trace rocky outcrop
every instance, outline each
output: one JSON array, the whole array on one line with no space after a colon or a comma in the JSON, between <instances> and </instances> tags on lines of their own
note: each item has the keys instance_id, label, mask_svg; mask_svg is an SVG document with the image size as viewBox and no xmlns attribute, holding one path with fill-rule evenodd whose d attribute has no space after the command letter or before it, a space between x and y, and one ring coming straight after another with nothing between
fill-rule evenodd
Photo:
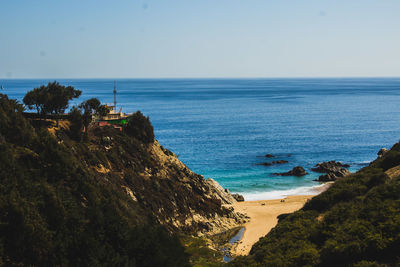
<instances>
[{"instance_id":1,"label":"rocky outcrop","mask_svg":"<svg viewBox=\"0 0 400 267\"><path fill-rule=\"evenodd\" d=\"M310 169L315 172L322 173L327 173L318 177L320 178L314 181L317 181L322 182L335 181L340 178L344 177L350 173L351 172L346 169L347 168L351 166L347 164L342 164L341 162L332 161L326 162L318 163L314 168Z\"/></svg>"},{"instance_id":2,"label":"rocky outcrop","mask_svg":"<svg viewBox=\"0 0 400 267\"><path fill-rule=\"evenodd\" d=\"M265 157L270 158L276 157L274 155L270 154L266 154Z\"/></svg>"},{"instance_id":3,"label":"rocky outcrop","mask_svg":"<svg viewBox=\"0 0 400 267\"><path fill-rule=\"evenodd\" d=\"M262 163L256 163L255 165L269 166L273 165L272 164L271 162L264 162Z\"/></svg>"},{"instance_id":4,"label":"rocky outcrop","mask_svg":"<svg viewBox=\"0 0 400 267\"><path fill-rule=\"evenodd\" d=\"M235 198L235 200L238 202L243 202L244 200L244 199L243 195L237 194L239 193L235 193L231 195Z\"/></svg>"},{"instance_id":5,"label":"rocky outcrop","mask_svg":"<svg viewBox=\"0 0 400 267\"><path fill-rule=\"evenodd\" d=\"M193 172L173 153L159 144L156 140L152 143L146 144L114 129L104 127L93 129L89 134L88 146L84 146L63 138L63 145L90 173L93 179L106 183L108 187L115 187L122 192L138 207L150 214L161 224L165 226L172 232L181 232L191 235L210 235L225 231L242 224L244 220L243 216L235 212L224 204L236 202L232 195L215 182L207 182L204 177ZM139 213L139 217L144 215Z\"/></svg>"},{"instance_id":6,"label":"rocky outcrop","mask_svg":"<svg viewBox=\"0 0 400 267\"><path fill-rule=\"evenodd\" d=\"M347 164L342 164L341 162L337 162L332 160L333 161L324 162L316 164L314 168L311 169L312 171L320 173L327 173L334 172L341 169L342 168L347 168L351 166Z\"/></svg>"},{"instance_id":7,"label":"rocky outcrop","mask_svg":"<svg viewBox=\"0 0 400 267\"><path fill-rule=\"evenodd\" d=\"M276 161L272 161L272 164L285 164L289 162L286 160L278 160Z\"/></svg>"},{"instance_id":8,"label":"rocky outcrop","mask_svg":"<svg viewBox=\"0 0 400 267\"><path fill-rule=\"evenodd\" d=\"M206 181L209 185L209 188L211 192L216 198L220 199L222 204L226 204L230 205L235 203L238 202L244 201L244 197L241 195L237 193L232 194L228 189L224 189L218 182L210 178L207 178Z\"/></svg>"},{"instance_id":9,"label":"rocky outcrop","mask_svg":"<svg viewBox=\"0 0 400 267\"><path fill-rule=\"evenodd\" d=\"M383 157L388 151L386 148L381 148L378 152L377 154L379 159L380 158Z\"/></svg>"},{"instance_id":10,"label":"rocky outcrop","mask_svg":"<svg viewBox=\"0 0 400 267\"><path fill-rule=\"evenodd\" d=\"M267 162L261 163L257 163L256 165L271 166L271 165L284 164L288 163L288 161L284 160L276 160L278 161Z\"/></svg>"},{"instance_id":11,"label":"rocky outcrop","mask_svg":"<svg viewBox=\"0 0 400 267\"><path fill-rule=\"evenodd\" d=\"M274 175L281 176L298 176L298 177L307 175L308 174L303 167L299 166L296 166L291 170L287 172L281 173L274 173Z\"/></svg>"},{"instance_id":12,"label":"rocky outcrop","mask_svg":"<svg viewBox=\"0 0 400 267\"><path fill-rule=\"evenodd\" d=\"M230 193L228 189L224 189L219 183L214 180L210 178L207 178L206 181L209 186L209 189L212 195L213 194L217 199L221 200L221 203L224 204L233 204L237 202L237 201L234 196Z\"/></svg>"},{"instance_id":13,"label":"rocky outcrop","mask_svg":"<svg viewBox=\"0 0 400 267\"><path fill-rule=\"evenodd\" d=\"M201 235L207 235L216 234L227 230L237 226L243 223L245 219L243 215L235 212L230 208L223 205L228 204L234 204L236 200L229 191L225 189L214 180L209 178L204 180L204 177L193 172L183 163L179 160L175 154L164 148L156 141L150 147L149 151L155 161L155 166L147 172L150 176L149 178L160 184L158 191L164 191L160 187L170 187L171 192L169 196L163 196L169 199L172 203L174 210L173 212L167 212L167 208L168 202L165 203L159 202L155 199L152 203L160 203L159 207L155 212L156 216L159 217L161 222L168 224L172 223L176 228L192 234ZM146 191L151 191L152 187L147 187ZM154 193L159 196L159 192Z\"/></svg>"}]
</instances>

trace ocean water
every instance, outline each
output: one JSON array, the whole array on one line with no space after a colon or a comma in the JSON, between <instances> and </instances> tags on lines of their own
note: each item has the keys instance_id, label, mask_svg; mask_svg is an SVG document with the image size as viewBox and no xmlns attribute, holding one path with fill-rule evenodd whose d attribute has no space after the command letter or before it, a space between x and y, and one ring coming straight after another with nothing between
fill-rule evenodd
<instances>
[{"instance_id":1,"label":"ocean water","mask_svg":"<svg viewBox=\"0 0 400 267\"><path fill-rule=\"evenodd\" d=\"M329 78L325 79L117 79L118 105L126 112L133 112L139 110L150 117L155 129L156 137L162 145L176 153L183 162L194 171L206 177L211 177L230 190L244 195L246 200L279 198L288 195L313 193L318 189L319 183L312 181L320 175L309 171L312 166L321 161L335 160L351 164L352 172L374 160L379 149L383 147L389 148L400 139L400 78ZM84 92L79 101L97 96L101 101L109 103L113 101L113 80L101 79L81 79L64 80L60 79L61 84L71 85ZM48 80L0 80L9 96L21 100L26 91L48 82ZM279 177L271 173L284 172L299 164L311 173L303 177ZM288 164L269 166L260 166L255 164L279 159L289 160ZM273 159L268 159L263 156L269 153L277 156Z\"/></svg>"}]
</instances>

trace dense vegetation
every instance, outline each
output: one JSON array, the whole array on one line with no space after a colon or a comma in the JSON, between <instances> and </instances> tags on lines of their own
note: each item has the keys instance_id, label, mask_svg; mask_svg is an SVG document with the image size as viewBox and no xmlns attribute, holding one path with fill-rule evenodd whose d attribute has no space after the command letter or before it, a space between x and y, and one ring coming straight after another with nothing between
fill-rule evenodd
<instances>
[{"instance_id":1,"label":"dense vegetation","mask_svg":"<svg viewBox=\"0 0 400 267\"><path fill-rule=\"evenodd\" d=\"M141 141L145 143L150 143L154 142L154 130L149 118L150 117L146 117L139 111L137 111L137 112L133 114L124 129L127 134L133 137L137 138Z\"/></svg>"},{"instance_id":2,"label":"dense vegetation","mask_svg":"<svg viewBox=\"0 0 400 267\"><path fill-rule=\"evenodd\" d=\"M221 201L213 192L203 177L191 171L170 151L158 144L154 137L153 127L149 119L139 111L135 113L121 131L111 126L100 127L91 123L93 115L100 116L107 112L107 108L94 98L70 109L69 115L61 114L68 105L72 96L80 96L73 87L65 87L55 82L28 92L23 105L0 93L0 265L13 266L161 266L212 266L221 264L222 253L210 248L207 239L192 237L197 233L205 234L225 230L241 221L239 216L221 205ZM55 99L59 89L74 93L64 97L63 108L51 111L42 100ZM38 114L24 112L24 107L33 108L37 104Z\"/></svg>"},{"instance_id":3,"label":"dense vegetation","mask_svg":"<svg viewBox=\"0 0 400 267\"><path fill-rule=\"evenodd\" d=\"M92 119L94 115L99 116L106 116L109 111L109 109L104 105L102 105L100 101L96 98L92 98L82 102L79 106L80 110L81 109L84 128L85 128L85 133L87 134L89 124L92 122Z\"/></svg>"},{"instance_id":4,"label":"dense vegetation","mask_svg":"<svg viewBox=\"0 0 400 267\"><path fill-rule=\"evenodd\" d=\"M88 145L77 143L61 132L62 137L53 135L45 128L37 126L23 116L23 106L16 101L8 99L6 95L0 95L0 265L17 266L95 266L99 265L118 266L188 266L188 259L177 237L158 224L153 216L140 202L134 201L121 190L120 184L114 182L122 178L97 174L87 165L90 159L96 163L98 157L107 157L100 154L92 154ZM140 148L140 144L132 140Z\"/></svg>"},{"instance_id":5,"label":"dense vegetation","mask_svg":"<svg viewBox=\"0 0 400 267\"><path fill-rule=\"evenodd\" d=\"M62 114L68 107L69 101L80 96L82 92L73 88L72 86L64 86L55 81L45 86L43 85L28 92L23 99L24 104L30 109L36 109L38 114Z\"/></svg>"},{"instance_id":6,"label":"dense vegetation","mask_svg":"<svg viewBox=\"0 0 400 267\"><path fill-rule=\"evenodd\" d=\"M400 172L396 168L400 163L400 144L396 144L389 152L358 172L338 181L325 192L309 201L301 210L290 215L282 216L278 224L269 234L254 245L249 256L237 258L231 266L392 266L400 264Z\"/></svg>"}]
</instances>

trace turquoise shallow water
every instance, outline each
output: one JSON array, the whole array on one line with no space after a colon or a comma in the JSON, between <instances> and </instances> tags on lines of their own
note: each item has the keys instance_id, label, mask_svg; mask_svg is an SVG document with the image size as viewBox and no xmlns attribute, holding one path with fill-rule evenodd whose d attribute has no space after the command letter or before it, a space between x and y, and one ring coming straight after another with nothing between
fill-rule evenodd
<instances>
[{"instance_id":1,"label":"turquoise shallow water","mask_svg":"<svg viewBox=\"0 0 400 267\"><path fill-rule=\"evenodd\" d=\"M378 150L382 147L389 147L399 140L400 133L400 78L333 79L133 79L117 80L118 96L119 105L128 113L139 109L149 116L155 127L156 137L163 145L179 155L180 159L196 172L215 179L231 191L244 194L246 199L256 199L275 198L286 195L311 193L318 183L311 181L319 175L311 172L305 177L275 177L271 173L287 171L294 166L300 165L308 169L320 161L338 160L352 165L351 170L357 170L375 158ZM92 97L96 97L105 102L112 102L113 80L101 79L89 79L85 80L59 80L62 84L71 85L84 91L80 101ZM10 97L21 99L26 91L49 81L47 80L0 80ZM268 153L275 154L276 158L288 160L289 164L268 167L255 165L269 160L262 156Z\"/></svg>"}]
</instances>

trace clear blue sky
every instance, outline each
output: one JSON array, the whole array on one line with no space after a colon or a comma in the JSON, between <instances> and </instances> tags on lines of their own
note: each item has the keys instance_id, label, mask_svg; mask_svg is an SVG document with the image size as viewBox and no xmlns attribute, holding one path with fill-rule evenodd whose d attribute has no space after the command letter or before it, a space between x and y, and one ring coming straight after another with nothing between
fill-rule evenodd
<instances>
[{"instance_id":1,"label":"clear blue sky","mask_svg":"<svg viewBox=\"0 0 400 267\"><path fill-rule=\"evenodd\" d=\"M266 0L152 0L145 1L129 0L71 0L67 1L55 0L0 0L0 78L135 78L180 77L289 77L400 76L400 0L325 1L321 0L272 1Z\"/></svg>"}]
</instances>

